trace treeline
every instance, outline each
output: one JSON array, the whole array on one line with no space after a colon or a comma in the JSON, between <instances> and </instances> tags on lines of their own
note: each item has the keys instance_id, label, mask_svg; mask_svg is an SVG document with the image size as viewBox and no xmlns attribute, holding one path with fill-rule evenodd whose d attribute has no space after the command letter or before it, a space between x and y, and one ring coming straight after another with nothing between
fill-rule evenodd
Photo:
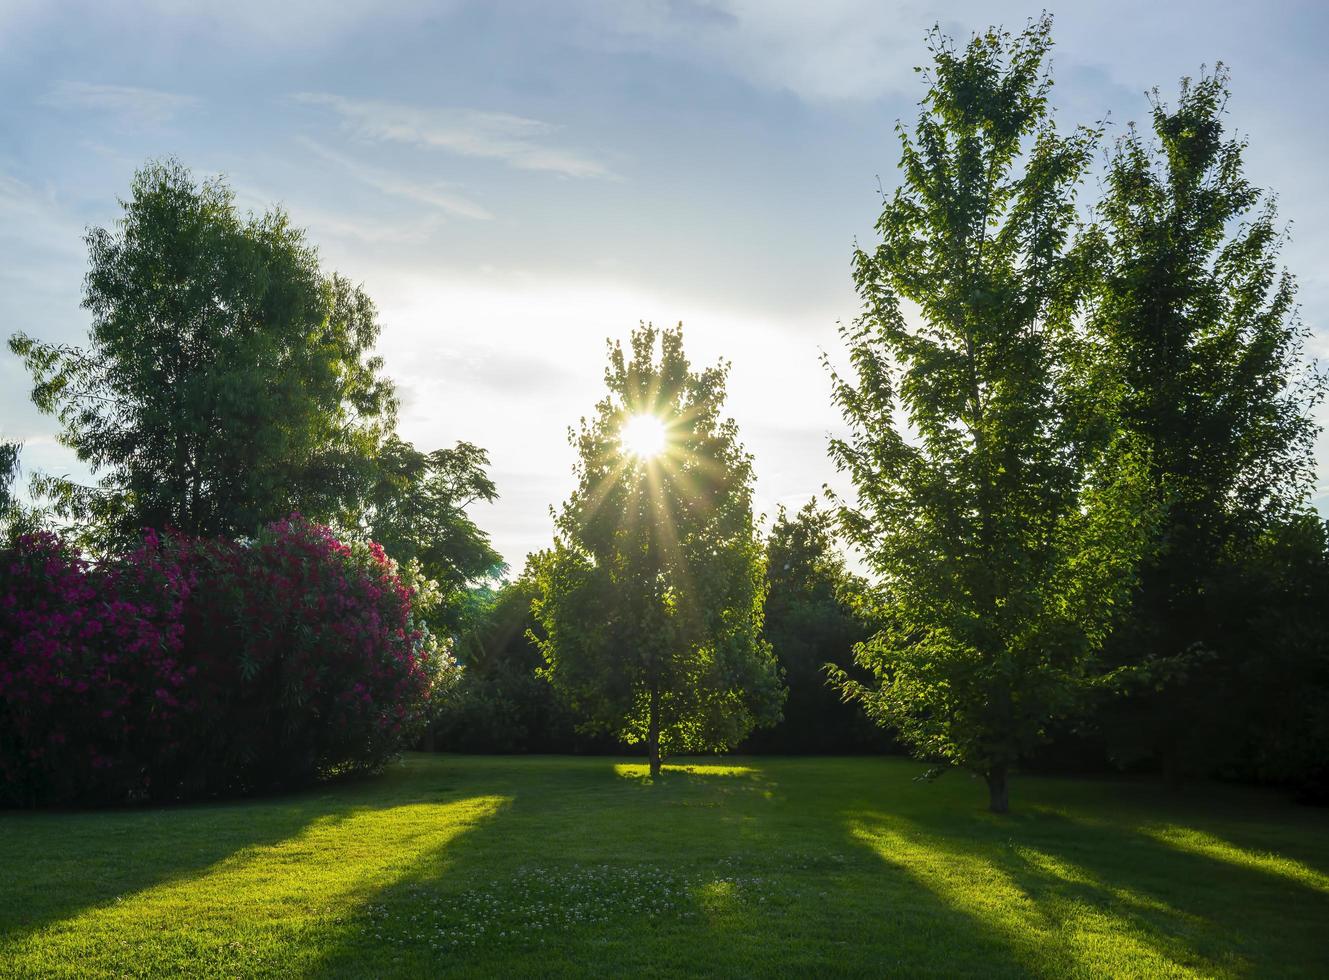
<instances>
[{"instance_id":1,"label":"treeline","mask_svg":"<svg viewBox=\"0 0 1329 980\"><path fill-rule=\"evenodd\" d=\"M466 442L426 452L396 435L394 390L373 350L380 324L365 292L320 267L314 250L281 210L242 218L223 181L196 182L179 163L151 164L137 175L118 227L91 231L84 303L93 321L86 347L58 347L17 333L9 343L34 376L34 402L60 420L62 440L99 476L92 487L42 473L31 480L37 508L0 498L11 537L54 521L89 556L125 554L147 526L236 541L297 510L351 541L374 541L442 594L428 626L452 639L462 678L444 693L428 742L459 751L603 751L641 745L656 772L668 754L729 749L792 753L908 750L938 768L963 767L985 778L994 811L1008 808L1008 773L1021 766L1133 769L1283 783L1312 798L1329 796L1329 533L1309 505L1323 376L1305 362L1293 278L1278 265L1284 235L1271 198L1243 176L1243 142L1224 131L1228 79L1223 69L1183 82L1175 105L1153 96L1149 125L1106 143L1101 125L1060 129L1049 107L1051 23L1046 16L1016 35L992 29L961 45L935 32L918 119L901 132L900 182L876 222L880 243L853 256L862 315L842 329L845 355L828 358L832 396L846 423L828 450L854 491L762 524L753 511L754 463L724 409L728 364L693 368L680 332L643 325L608 350L605 394L573 433L576 487L557 512L554 539L511 580L467 508L496 498L484 451ZM0 476L16 471L18 447L0 447ZM868 574L850 571L847 547Z\"/></svg>"},{"instance_id":2,"label":"treeline","mask_svg":"<svg viewBox=\"0 0 1329 980\"><path fill-rule=\"evenodd\" d=\"M867 639L875 631L866 604L867 582L847 569L843 551L836 544L831 511L812 501L793 514L780 508L764 541L765 598L763 631L775 654L786 693L778 723L754 730L734 745L739 752L786 754L854 754L900 750L899 742L827 682L825 665L846 660L854 645ZM460 682L448 692L435 739L437 747L454 751L487 753L536 752L611 753L624 751L625 742L601 731L583 731L583 720L541 674L547 666L540 644L547 637L532 607L542 592L534 567L495 591L485 590L476 628L462 637L456 652L465 669Z\"/></svg>"},{"instance_id":3,"label":"treeline","mask_svg":"<svg viewBox=\"0 0 1329 980\"><path fill-rule=\"evenodd\" d=\"M740 745L756 752L864 751L899 745L943 767L964 766L988 779L994 809L1004 810L1013 767L1156 770L1176 779L1205 775L1294 785L1306 799L1329 793L1329 567L1325 523L1309 506L1323 376L1305 362L1293 279L1277 265L1283 235L1272 200L1242 174L1243 141L1225 133L1226 72L1183 81L1175 106L1155 95L1147 131L1131 126L1108 146L1096 203L1081 207L1105 135L1097 125L1059 132L1048 107L1050 22L1046 17L1017 35L991 30L962 46L934 33L930 85L914 128L902 128L901 185L879 216L880 245L854 257L863 315L843 331L849 371L831 374L849 434L831 442L831 455L855 486L855 498L779 517L760 550L763 628L786 695L778 722L760 698L735 699L741 732L711 726L701 705L673 721L691 748ZM610 394L591 426L575 436L582 485L564 509L553 559L540 555L495 605L495 633L477 640L485 664L453 693L458 702L521 717L519 743L446 733L444 743L473 748L571 746L578 722L636 741L649 739L651 682L577 652L576 712L560 714L558 674L575 625L640 624L644 615L590 594L593 574L667 621L696 559L681 560L672 541L638 532L679 523L667 498L645 519L640 502L674 485L698 489L672 468L716 469L716 454L694 445L693 407L670 393L686 386L668 335L653 362L654 331L634 333L630 360L611 348ZM674 455L621 500L604 489L624 483L610 433L643 411L668 419ZM836 536L863 557L871 582L846 573ZM635 651L645 640L626 626L605 644ZM594 697L627 682L608 712Z\"/></svg>"}]
</instances>

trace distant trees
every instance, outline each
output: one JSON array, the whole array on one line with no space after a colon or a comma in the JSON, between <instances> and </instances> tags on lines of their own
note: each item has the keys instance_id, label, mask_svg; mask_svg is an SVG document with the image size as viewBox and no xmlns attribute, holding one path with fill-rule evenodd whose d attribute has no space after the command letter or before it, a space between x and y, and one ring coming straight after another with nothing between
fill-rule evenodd
<instances>
[{"instance_id":1,"label":"distant trees","mask_svg":"<svg viewBox=\"0 0 1329 980\"><path fill-rule=\"evenodd\" d=\"M755 726L777 721L783 693L770 647L761 637L764 586L760 548L752 515L752 460L739 444L736 424L722 415L727 369L722 365L694 372L685 357L681 329L663 330L644 325L633 332L628 348L613 343L605 376L608 392L571 438L578 452L577 485L558 517L555 547L536 564L537 612L547 675L587 726L647 746L651 773L658 776L664 753L722 748L738 742ZM659 447L641 437L654 429ZM625 446L624 431L628 425L634 441Z\"/></svg>"},{"instance_id":2,"label":"distant trees","mask_svg":"<svg viewBox=\"0 0 1329 980\"><path fill-rule=\"evenodd\" d=\"M839 523L881 579L881 630L857 650L857 660L876 677L868 685L839 674L843 689L926 758L967 767L986 778L994 812L1008 809L1007 772L1044 735L1050 721L1075 709L1099 676L1094 660L1128 585L1149 503L1136 489L1139 465L1115 444L1111 458L1094 459L1077 436L1084 426L1066 389L1064 348L1085 287L1084 263L1067 248L1075 225L1074 190L1089 161L1097 133L1082 128L1061 136L1050 120L1046 98L1050 21L1046 17L1015 36L994 30L975 37L962 50L934 32L930 86L913 134L902 130L902 183L876 224L883 241L873 252L858 251L854 272L865 313L843 332L853 369L849 376L834 375L834 393L851 433L831 442L831 456L853 481L858 499L842 504Z\"/></svg>"},{"instance_id":3,"label":"distant trees","mask_svg":"<svg viewBox=\"0 0 1329 980\"><path fill-rule=\"evenodd\" d=\"M470 752L564 752L615 749L619 743L602 735L588 735L577 732L579 719L550 683L539 673L546 666L537 636L541 628L530 607L540 593L532 569L539 564L538 559L528 569L490 595L473 614L455 651L464 668L460 683L446 695L436 730L436 745L442 750Z\"/></svg>"},{"instance_id":4,"label":"distant trees","mask_svg":"<svg viewBox=\"0 0 1329 980\"><path fill-rule=\"evenodd\" d=\"M764 634L771 645L788 691L781 722L771 728L756 730L743 745L745 751L791 753L860 752L894 747L893 737L872 723L857 704L844 702L839 691L827 683L825 665L844 662L855 644L869 638L876 630L869 618L868 583L847 569L844 557L836 545L833 514L812 501L793 514L780 507L765 541L766 596Z\"/></svg>"},{"instance_id":5,"label":"distant trees","mask_svg":"<svg viewBox=\"0 0 1329 980\"><path fill-rule=\"evenodd\" d=\"M14 497L19 446L0 441L0 520L15 549L49 547L82 579L86 548L113 562L139 546L141 527L174 528L204 554L242 554L271 522L301 511L338 562L354 552L419 599L408 616L421 637L447 633L466 669L436 730L447 747L515 752L644 742L654 775L666 753L734 747L796 752L882 746L897 735L920 757L981 773L994 811L1008 808L1008 772L1050 738L1086 758L1297 783L1306 795L1329 796L1329 528L1307 505L1325 377L1306 365L1293 279L1277 265L1283 237L1272 201L1243 175L1243 142L1225 133L1226 71L1183 81L1175 108L1154 96L1150 138L1130 126L1109 152L1103 195L1085 222L1075 200L1101 133L1090 127L1058 132L1048 106L1049 17L1014 35L993 29L960 46L934 31L927 91L913 131L902 130L901 186L882 207L879 246L854 254L862 316L843 332L849 367L832 375L833 396L849 428L829 452L854 485L853 499L778 514L764 544L753 516L753 465L724 409L727 364L693 370L680 331L642 326L610 349L606 395L572 435L577 486L556 516L556 540L513 582L498 587L505 565L469 508L497 498L486 451L466 441L427 453L396 434L396 393L373 349L381 327L366 292L320 266L316 251L280 208L244 217L223 179L199 182L177 161L150 164L136 174L117 226L89 231L84 303L93 320L85 347L51 345L19 332L8 343L34 376L33 401L61 422L60 439L93 469L95 486L39 472L32 487L77 534L79 546L16 532L39 523ZM264 647L285 701L271 723L304 697L280 675L290 642ZM328 619L321 593L303 611L302 644ZM849 572L836 541L854 546L874 579ZM300 648L316 673L321 646Z\"/></svg>"},{"instance_id":6,"label":"distant trees","mask_svg":"<svg viewBox=\"0 0 1329 980\"><path fill-rule=\"evenodd\" d=\"M364 535L380 543L399 562L418 560L425 575L438 583L443 594L440 626L455 634L467 626L468 588L476 581L503 573L505 566L486 533L471 518L467 509L476 502L497 500L497 489L486 471L489 461L486 451L466 441L426 454L394 435L390 435L374 455L373 477L359 522Z\"/></svg>"},{"instance_id":7,"label":"distant trees","mask_svg":"<svg viewBox=\"0 0 1329 980\"><path fill-rule=\"evenodd\" d=\"M54 475L37 481L61 516L74 520L102 547L125 545L141 527L172 527L191 534L232 536L253 533L265 522L295 511L328 521L354 510L372 469L375 451L393 424L394 390L371 351L380 331L373 304L364 292L341 277L320 271L315 251L279 208L247 219L236 211L233 193L221 179L197 183L181 163L170 161L148 165L137 173L116 229L94 228L87 236L90 263L83 304L93 317L87 347L53 346L19 333L9 343L34 375L33 401L62 422L61 440L101 477L91 488Z\"/></svg>"}]
</instances>

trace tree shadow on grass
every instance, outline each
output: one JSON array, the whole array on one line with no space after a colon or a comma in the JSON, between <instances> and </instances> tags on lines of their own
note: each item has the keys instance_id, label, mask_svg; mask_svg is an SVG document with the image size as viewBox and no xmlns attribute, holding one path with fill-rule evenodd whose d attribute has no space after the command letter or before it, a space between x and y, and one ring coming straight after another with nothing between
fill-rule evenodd
<instances>
[{"instance_id":1,"label":"tree shadow on grass","mask_svg":"<svg viewBox=\"0 0 1329 980\"><path fill-rule=\"evenodd\" d=\"M157 955L159 970L174 967L245 972L281 961L290 926L298 931L349 906L410 870L419 855L445 848L448 842L501 809L503 798L438 785L424 786L404 771L374 781L338 784L295 796L222 805L89 813L12 814L1 817L0 866L22 870L0 884L0 960L16 973L78 972L99 967L121 973L128 962L141 969Z\"/></svg>"},{"instance_id":2,"label":"tree shadow on grass","mask_svg":"<svg viewBox=\"0 0 1329 980\"><path fill-rule=\"evenodd\" d=\"M1206 821L1203 809L1163 806L1131 789L1033 780L1020 788L1026 810L1003 819L977 811L979 791L961 781L922 787L905 763L837 760L719 761L673 765L654 781L636 764L602 758L414 758L382 779L284 799L156 811L1 817L0 858L42 854L18 886L0 880L10 938L0 940L0 961L13 973L151 973L385 976L713 975L1014 976L1065 974L1312 973L1325 965L1319 932L1329 916L1321 850L1304 841L1296 859L1249 848L1249 840L1275 840L1283 812L1266 809Z\"/></svg>"},{"instance_id":3,"label":"tree shadow on grass","mask_svg":"<svg viewBox=\"0 0 1329 980\"><path fill-rule=\"evenodd\" d=\"M513 786L502 819L485 823L367 902L362 916L320 937L325 954L309 973L322 976L501 976L890 975L1019 975L1021 964L1007 949L1004 936L860 851L845 847L835 812L788 805L789 788L758 764L672 765L655 781L634 764L570 765L546 759L549 771ZM935 953L948 944L956 946L942 964Z\"/></svg>"},{"instance_id":4,"label":"tree shadow on grass","mask_svg":"<svg viewBox=\"0 0 1329 980\"><path fill-rule=\"evenodd\" d=\"M1276 856L1250 854L1198 830L1169 823L1166 835L1142 825L1037 808L1004 819L960 811L928 823L878 811L848 815L849 835L959 912L997 932L1030 975L1323 975L1329 965L1320 940L1329 916L1329 891L1318 871Z\"/></svg>"}]
</instances>

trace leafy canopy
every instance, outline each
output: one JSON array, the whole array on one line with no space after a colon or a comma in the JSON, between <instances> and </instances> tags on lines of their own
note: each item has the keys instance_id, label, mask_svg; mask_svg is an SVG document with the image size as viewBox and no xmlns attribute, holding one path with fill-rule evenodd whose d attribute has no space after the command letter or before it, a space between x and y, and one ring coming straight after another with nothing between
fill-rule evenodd
<instances>
[{"instance_id":1,"label":"leafy canopy","mask_svg":"<svg viewBox=\"0 0 1329 980\"><path fill-rule=\"evenodd\" d=\"M633 332L628 348L612 343L605 377L608 393L570 438L578 454L575 489L558 515L555 548L536 560L536 614L546 632L541 641L549 678L572 703L587 728L608 731L630 742L646 742L656 772L661 752L719 749L736 743L756 725L776 721L783 694L769 645L762 639L763 570L752 510L752 462L739 443L736 423L722 416L727 365L694 371L685 356L681 328L661 331L645 324ZM663 426L663 451L651 456L624 445L623 425L642 416L657 418Z\"/></svg>"},{"instance_id":2,"label":"leafy canopy","mask_svg":"<svg viewBox=\"0 0 1329 980\"><path fill-rule=\"evenodd\" d=\"M473 583L501 575L506 567L485 533L467 513L472 504L497 500L497 488L485 470L489 463L488 452L466 441L426 454L392 434L384 442L375 455L374 476L360 521L364 535L381 544L390 555L404 564L416 559L426 575L439 584L443 597L436 624L455 633L465 629L471 608L469 590Z\"/></svg>"},{"instance_id":3,"label":"leafy canopy","mask_svg":"<svg viewBox=\"0 0 1329 980\"><path fill-rule=\"evenodd\" d=\"M779 507L765 542L766 590L764 634L771 644L788 690L782 721L771 730L755 732L744 746L753 750L798 753L856 752L890 747L891 739L866 718L858 705L844 703L837 689L827 683L825 668L828 662L844 663L854 646L876 632L870 619L869 584L849 570L837 542L833 514L813 499L795 513Z\"/></svg>"},{"instance_id":4,"label":"leafy canopy","mask_svg":"<svg viewBox=\"0 0 1329 980\"><path fill-rule=\"evenodd\" d=\"M1119 447L1108 460L1093 460L1077 436L1083 427L1065 385L1066 344L1084 289L1084 265L1067 247L1075 222L1074 193L1098 136L1091 128L1059 134L1048 112L1050 21L1046 16L1017 35L991 29L961 47L934 31L929 88L912 134L900 126L902 182L876 224L882 240L876 250L856 252L854 274L865 312L842 332L852 367L847 376L833 372L834 396L850 429L846 437L831 440L831 456L853 481L857 499L839 509L841 527L882 581L882 630L857 649L857 660L876 677L867 685L839 673L843 689L926 758L969 768L987 777L995 810L1005 810L1007 768L1043 737L1048 720L1070 712L1095 676L1093 662L1132 567L1145 501L1133 498L1137 465Z\"/></svg>"},{"instance_id":5,"label":"leafy canopy","mask_svg":"<svg viewBox=\"0 0 1329 980\"><path fill-rule=\"evenodd\" d=\"M1112 643L1111 659L1124 664L1183 657L1193 662L1182 683L1114 707L1105 723L1110 751L1125 762L1153 753L1172 771L1202 768L1232 755L1246 740L1261 674L1280 678L1286 690L1299 687L1285 654L1300 642L1280 629L1250 630L1251 622L1268 622L1268 554L1284 550L1275 542L1309 540L1302 528L1320 523L1305 513L1314 478L1315 406L1324 395L1325 378L1303 360L1306 331L1296 315L1294 279L1277 262L1284 237L1273 200L1249 182L1243 171L1244 141L1224 132L1229 75L1221 66L1196 80L1183 79L1175 106L1153 94L1151 138L1130 126L1111 152L1098 225L1086 232L1080 248L1095 260L1094 304L1086 325L1089 355L1077 367L1084 398L1102 407L1104 420L1147 449L1149 493L1163 508L1128 619Z\"/></svg>"},{"instance_id":6,"label":"leafy canopy","mask_svg":"<svg viewBox=\"0 0 1329 980\"><path fill-rule=\"evenodd\" d=\"M236 210L233 193L221 178L198 183L179 162L150 163L137 173L115 229L95 228L88 233L89 264L83 304L93 318L85 348L46 344L19 333L9 343L34 376L33 400L61 421L61 440L100 476L95 486L83 486L58 475L36 479L35 488L51 497L58 513L81 524L98 543L107 546L129 542L139 527L173 527L187 533L230 536L254 533L264 522L297 511L319 520L339 518L356 503L376 448L393 423L396 397L371 350L380 331L374 307L364 292L336 274L321 273L315 251L280 209L244 218Z\"/></svg>"}]
</instances>

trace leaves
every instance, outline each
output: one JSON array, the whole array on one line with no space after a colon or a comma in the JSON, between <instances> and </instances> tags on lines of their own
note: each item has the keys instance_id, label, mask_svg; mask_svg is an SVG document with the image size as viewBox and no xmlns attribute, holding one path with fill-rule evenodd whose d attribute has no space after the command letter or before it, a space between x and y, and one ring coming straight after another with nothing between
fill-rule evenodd
<instances>
[{"instance_id":1,"label":"leaves","mask_svg":"<svg viewBox=\"0 0 1329 980\"><path fill-rule=\"evenodd\" d=\"M881 579L881 630L856 648L856 660L875 679L869 684L832 671L844 694L896 729L920 756L988 772L1001 771L1042 738L1049 720L1072 712L1095 675L1094 658L1127 586L1142 539L1148 504L1135 493L1135 447L1123 441L1093 448L1080 437L1089 426L1067 388L1067 355L1088 284L1085 261L1070 245L1075 223L1074 195L1099 134L1093 128L1058 134L1046 107L1050 19L1044 17L1016 36L992 30L961 48L934 34L932 83L913 131L901 130L903 183L877 221L882 240L874 252L858 251L853 268L864 314L841 334L849 352L850 374L832 371L833 391L851 434L831 442L831 456L856 487L856 500L839 502L839 526Z\"/></svg>"},{"instance_id":2,"label":"leaves","mask_svg":"<svg viewBox=\"0 0 1329 980\"><path fill-rule=\"evenodd\" d=\"M534 559L539 595L533 608L546 634L540 640L549 676L590 728L609 731L633 743L649 738L653 700L659 713L661 744L666 751L703 750L733 745L757 724L776 721L783 695L770 649L761 636L764 589L760 551L752 513L752 462L738 442L735 422L722 416L727 365L694 371L684 355L681 329L659 331L645 324L632 334L628 347L610 344L605 396L570 438L578 453L577 486L557 516L558 536L553 550ZM664 422L666 449L658 457L638 458L625 451L619 434L626 419L649 414Z\"/></svg>"},{"instance_id":3,"label":"leaves","mask_svg":"<svg viewBox=\"0 0 1329 980\"><path fill-rule=\"evenodd\" d=\"M321 273L315 251L280 209L245 219L236 210L232 192L220 178L198 184L181 164L171 161L148 165L137 173L117 227L88 232L89 265L83 304L93 318L85 348L45 344L20 333L9 341L34 378L33 401L62 424L61 440L99 475L96 486L80 486L61 476L42 475L34 485L103 552L130 541L142 526L170 527L196 534L244 535L293 510L327 521L357 507L376 447L392 428L396 396L371 351L380 330L371 301L343 277Z\"/></svg>"}]
</instances>

